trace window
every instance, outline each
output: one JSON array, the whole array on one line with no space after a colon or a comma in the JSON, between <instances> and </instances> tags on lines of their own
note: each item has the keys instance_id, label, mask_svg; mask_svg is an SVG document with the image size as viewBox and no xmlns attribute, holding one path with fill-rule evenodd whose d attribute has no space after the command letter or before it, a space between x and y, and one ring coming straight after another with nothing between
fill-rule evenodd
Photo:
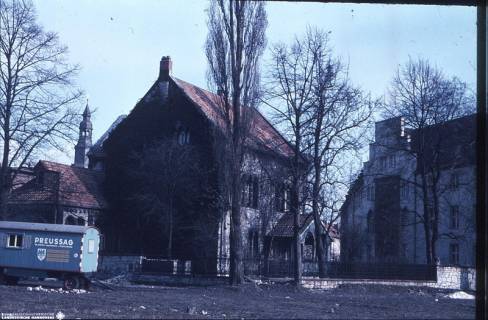
<instances>
[{"instance_id":1,"label":"window","mask_svg":"<svg viewBox=\"0 0 488 320\"><path fill-rule=\"evenodd\" d=\"M394 155L392 155L388 157L389 166L390 168L394 168L396 165L396 156Z\"/></svg>"},{"instance_id":2,"label":"window","mask_svg":"<svg viewBox=\"0 0 488 320\"><path fill-rule=\"evenodd\" d=\"M88 242L88 253L94 253L95 251L95 240L91 239L89 239Z\"/></svg>"},{"instance_id":3,"label":"window","mask_svg":"<svg viewBox=\"0 0 488 320\"><path fill-rule=\"evenodd\" d=\"M385 169L387 166L387 158L384 156L383 156L379 158L380 162L380 168Z\"/></svg>"},{"instance_id":4,"label":"window","mask_svg":"<svg viewBox=\"0 0 488 320\"><path fill-rule=\"evenodd\" d=\"M367 199L371 201L374 201L374 184L372 184L367 187Z\"/></svg>"},{"instance_id":5,"label":"window","mask_svg":"<svg viewBox=\"0 0 488 320\"><path fill-rule=\"evenodd\" d=\"M402 181L401 184L401 196L403 199L407 199L409 195L409 183L406 181Z\"/></svg>"},{"instance_id":6,"label":"window","mask_svg":"<svg viewBox=\"0 0 488 320\"><path fill-rule=\"evenodd\" d=\"M449 246L449 260L450 264L459 264L459 245L456 243L451 243Z\"/></svg>"},{"instance_id":7,"label":"window","mask_svg":"<svg viewBox=\"0 0 488 320\"><path fill-rule=\"evenodd\" d=\"M243 188L241 198L242 196L241 202L243 206L256 209L258 208L258 202L259 188L258 177L254 176L247 175L243 177Z\"/></svg>"},{"instance_id":8,"label":"window","mask_svg":"<svg viewBox=\"0 0 488 320\"><path fill-rule=\"evenodd\" d=\"M22 248L23 242L23 235L19 234L9 234L8 237L7 247L10 248Z\"/></svg>"},{"instance_id":9,"label":"window","mask_svg":"<svg viewBox=\"0 0 488 320\"><path fill-rule=\"evenodd\" d=\"M459 206L455 205L450 207L450 229L458 229L459 227Z\"/></svg>"},{"instance_id":10,"label":"window","mask_svg":"<svg viewBox=\"0 0 488 320\"><path fill-rule=\"evenodd\" d=\"M284 212L288 211L290 198L290 189L283 183L279 183L275 188L275 207L276 211L280 212Z\"/></svg>"},{"instance_id":11,"label":"window","mask_svg":"<svg viewBox=\"0 0 488 320\"><path fill-rule=\"evenodd\" d=\"M188 129L182 129L182 128L178 130L177 135L177 141L179 145L185 145L190 143L190 133Z\"/></svg>"},{"instance_id":12,"label":"window","mask_svg":"<svg viewBox=\"0 0 488 320\"><path fill-rule=\"evenodd\" d=\"M249 230L248 236L248 240L249 252L251 258L259 257L259 238L258 231L256 230Z\"/></svg>"},{"instance_id":13,"label":"window","mask_svg":"<svg viewBox=\"0 0 488 320\"><path fill-rule=\"evenodd\" d=\"M314 258L314 249L315 241L313 235L310 233L308 233L305 239L304 247L302 247L302 258L309 260L315 259Z\"/></svg>"},{"instance_id":14,"label":"window","mask_svg":"<svg viewBox=\"0 0 488 320\"><path fill-rule=\"evenodd\" d=\"M452 173L450 179L450 188L453 190L457 190L459 186L459 177L457 173Z\"/></svg>"}]
</instances>

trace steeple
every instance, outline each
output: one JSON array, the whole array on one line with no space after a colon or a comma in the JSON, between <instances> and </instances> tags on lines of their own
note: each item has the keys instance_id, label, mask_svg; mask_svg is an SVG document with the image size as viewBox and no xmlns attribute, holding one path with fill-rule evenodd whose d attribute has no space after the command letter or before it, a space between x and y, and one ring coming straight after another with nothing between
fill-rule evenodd
<instances>
[{"instance_id":1,"label":"steeple","mask_svg":"<svg viewBox=\"0 0 488 320\"><path fill-rule=\"evenodd\" d=\"M88 168L88 159L87 154L89 150L92 145L92 133L91 112L89 107L88 100L83 114L83 119L80 123L79 128L79 138L77 143L75 147L75 158L74 165L78 167L83 167Z\"/></svg>"}]
</instances>

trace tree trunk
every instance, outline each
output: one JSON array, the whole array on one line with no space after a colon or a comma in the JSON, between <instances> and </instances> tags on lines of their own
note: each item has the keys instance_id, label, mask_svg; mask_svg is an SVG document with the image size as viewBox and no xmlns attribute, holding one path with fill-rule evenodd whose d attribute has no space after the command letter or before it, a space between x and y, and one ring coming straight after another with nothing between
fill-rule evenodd
<instances>
[{"instance_id":1,"label":"tree trunk","mask_svg":"<svg viewBox=\"0 0 488 320\"><path fill-rule=\"evenodd\" d=\"M319 278L325 278L326 276L326 267L325 250L324 245L322 239L323 235L322 228L319 215L315 212L314 213L314 223L315 229L316 247L318 259Z\"/></svg>"},{"instance_id":2,"label":"tree trunk","mask_svg":"<svg viewBox=\"0 0 488 320\"><path fill-rule=\"evenodd\" d=\"M426 260L427 264L433 264L431 245L431 216L429 206L428 194L426 176L424 172L421 173L422 184L423 206L423 216L424 222L423 224L424 228L425 238Z\"/></svg>"},{"instance_id":3,"label":"tree trunk","mask_svg":"<svg viewBox=\"0 0 488 320\"><path fill-rule=\"evenodd\" d=\"M432 224L432 228L431 247L431 251L432 261L437 261L436 243L438 238L438 233L439 211L439 202L437 190L437 177L433 184L432 188L433 198L433 215L434 213Z\"/></svg>"},{"instance_id":4,"label":"tree trunk","mask_svg":"<svg viewBox=\"0 0 488 320\"><path fill-rule=\"evenodd\" d=\"M231 210L231 219L230 242L230 281L231 285L240 285L243 281L242 253L242 237L241 230L240 207L238 201L240 201L240 192L239 183L234 182L232 190L233 198Z\"/></svg>"},{"instance_id":5,"label":"tree trunk","mask_svg":"<svg viewBox=\"0 0 488 320\"><path fill-rule=\"evenodd\" d=\"M169 228L168 237L167 250L167 254L168 258L172 258L172 252L173 232L173 205L171 200L170 199L169 212Z\"/></svg>"},{"instance_id":6,"label":"tree trunk","mask_svg":"<svg viewBox=\"0 0 488 320\"><path fill-rule=\"evenodd\" d=\"M294 234L294 250L293 254L294 266L294 281L296 286L299 287L301 282L302 264L301 249L301 245L299 235L299 231L300 227L299 222L300 214L298 205L299 201L299 186L298 179L294 177L293 186L291 192L291 210L294 217L294 228L293 226Z\"/></svg>"},{"instance_id":7,"label":"tree trunk","mask_svg":"<svg viewBox=\"0 0 488 320\"><path fill-rule=\"evenodd\" d=\"M319 189L320 181L319 179L320 171L316 171L315 178L313 186L312 211L314 220L315 234L315 238L318 261L319 277L326 277L326 264L324 251L324 247L322 239L323 232L320 216L318 200L320 190Z\"/></svg>"},{"instance_id":8,"label":"tree trunk","mask_svg":"<svg viewBox=\"0 0 488 320\"><path fill-rule=\"evenodd\" d=\"M0 220L7 220L7 207L11 184L11 175L9 165L10 141L9 135L9 131L4 129L3 131L4 137L4 141L3 151L2 162L0 170ZM10 125L10 117L5 117L5 123L4 125L7 129Z\"/></svg>"},{"instance_id":9,"label":"tree trunk","mask_svg":"<svg viewBox=\"0 0 488 320\"><path fill-rule=\"evenodd\" d=\"M232 172L231 176L232 190L231 218L230 241L230 281L231 285L240 285L243 281L244 276L243 271L242 259L243 253L242 247L241 214L241 150L238 142L240 138L240 131L234 128L232 146L232 155L231 168ZM236 111L236 115L234 121L240 121L239 117L240 113Z\"/></svg>"},{"instance_id":10,"label":"tree trunk","mask_svg":"<svg viewBox=\"0 0 488 320\"><path fill-rule=\"evenodd\" d=\"M7 218L7 208L10 190L8 182L3 182L9 178L4 176L0 181L0 209L0 220L6 220Z\"/></svg>"}]
</instances>

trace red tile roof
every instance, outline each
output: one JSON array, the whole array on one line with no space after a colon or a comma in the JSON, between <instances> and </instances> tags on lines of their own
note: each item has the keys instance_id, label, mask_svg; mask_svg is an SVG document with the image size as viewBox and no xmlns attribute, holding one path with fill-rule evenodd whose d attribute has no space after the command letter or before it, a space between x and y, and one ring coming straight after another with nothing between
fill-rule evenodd
<instances>
[{"instance_id":1,"label":"red tile roof","mask_svg":"<svg viewBox=\"0 0 488 320\"><path fill-rule=\"evenodd\" d=\"M251 136L251 141L248 142L249 146L275 152L284 157L291 157L294 153L293 149L290 144L265 118L257 109L250 109L252 113ZM225 125L225 118L222 109L219 105L221 97L211 92L179 79L172 78L177 85L201 110L216 126L223 128Z\"/></svg>"},{"instance_id":2,"label":"red tile roof","mask_svg":"<svg viewBox=\"0 0 488 320\"><path fill-rule=\"evenodd\" d=\"M25 203L29 202L52 203L59 201L60 205L86 208L89 209L102 209L106 207L107 203L103 196L101 187L103 176L100 172L53 162L45 161L39 161L35 168L35 172L38 174L53 172L60 175L59 193L56 192L56 183L44 176L44 184L37 179L32 180L13 191L10 198L10 203Z\"/></svg>"},{"instance_id":3,"label":"red tile roof","mask_svg":"<svg viewBox=\"0 0 488 320\"><path fill-rule=\"evenodd\" d=\"M35 178L34 172L32 168L20 168L22 169L18 169L18 171L13 180L12 185L12 189L16 189L22 186L28 182L29 181Z\"/></svg>"}]
</instances>

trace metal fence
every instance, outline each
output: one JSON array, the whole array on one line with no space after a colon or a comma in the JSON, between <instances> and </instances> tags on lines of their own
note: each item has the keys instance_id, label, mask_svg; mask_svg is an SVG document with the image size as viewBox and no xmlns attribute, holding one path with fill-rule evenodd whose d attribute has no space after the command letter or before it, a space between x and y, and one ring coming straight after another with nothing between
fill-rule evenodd
<instances>
[{"instance_id":1,"label":"metal fence","mask_svg":"<svg viewBox=\"0 0 488 320\"><path fill-rule=\"evenodd\" d=\"M369 263L360 263L326 262L326 275L328 278L351 279L374 279L397 280L412 280L435 281L437 278L437 270L435 265L413 264ZM230 264L229 258L210 259L178 260L159 258L143 258L141 268L142 273L153 273L177 275L205 275L224 276L228 275ZM294 275L292 260L265 259L243 259L243 264L244 274L248 276L270 277L277 278L290 278ZM318 265L317 261L309 260L302 260L302 276L311 277L318 277Z\"/></svg>"}]
</instances>

